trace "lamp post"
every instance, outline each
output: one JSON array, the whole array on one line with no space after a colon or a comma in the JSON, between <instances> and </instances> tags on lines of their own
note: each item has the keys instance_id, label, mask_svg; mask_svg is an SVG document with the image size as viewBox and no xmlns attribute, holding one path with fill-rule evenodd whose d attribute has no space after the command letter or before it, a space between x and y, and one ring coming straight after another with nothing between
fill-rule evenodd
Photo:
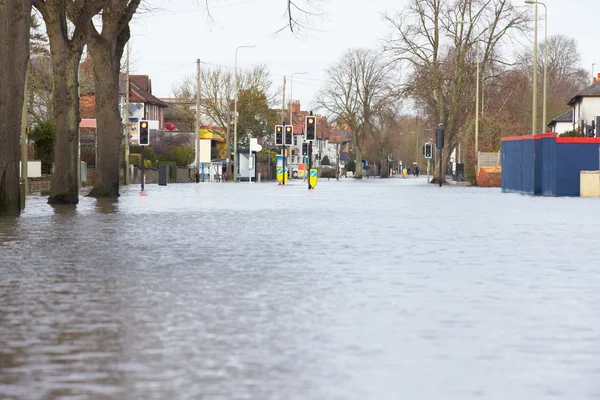
<instances>
[{"instance_id":1,"label":"lamp post","mask_svg":"<svg viewBox=\"0 0 600 400\"><path fill-rule=\"evenodd\" d=\"M547 117L546 112L546 107L547 101L546 103L547 93L547 50L548 46L547 37L547 7L545 3L539 1L529 0L525 0L525 4L536 4L540 4L544 6L545 13L544 20L544 25L545 29L544 36L544 68L543 73L544 77L543 88L543 125L544 127L547 121L546 118ZM537 9L536 11L536 25L537 23ZM537 31L537 24L536 29Z\"/></svg>"},{"instance_id":2,"label":"lamp post","mask_svg":"<svg viewBox=\"0 0 600 400\"><path fill-rule=\"evenodd\" d=\"M239 82L237 70L237 53L240 48L255 48L257 45L243 45L237 47L235 51L235 66L234 70L235 82L235 87L234 110L234 165L233 178L234 182L237 182L237 171L238 167L237 150L237 123L238 117L237 108L239 89Z\"/></svg>"},{"instance_id":3,"label":"lamp post","mask_svg":"<svg viewBox=\"0 0 600 400\"><path fill-rule=\"evenodd\" d=\"M525 4L534 4L534 40L533 63L533 90L532 119L532 123L531 134L534 135L536 134L537 104L537 41L538 19L538 2L531 0L525 0Z\"/></svg>"},{"instance_id":4,"label":"lamp post","mask_svg":"<svg viewBox=\"0 0 600 400\"><path fill-rule=\"evenodd\" d=\"M419 166L418 165L418 150L419 146L418 137L418 133L416 132L410 132L415 134L416 149L415 156L415 165Z\"/></svg>"}]
</instances>

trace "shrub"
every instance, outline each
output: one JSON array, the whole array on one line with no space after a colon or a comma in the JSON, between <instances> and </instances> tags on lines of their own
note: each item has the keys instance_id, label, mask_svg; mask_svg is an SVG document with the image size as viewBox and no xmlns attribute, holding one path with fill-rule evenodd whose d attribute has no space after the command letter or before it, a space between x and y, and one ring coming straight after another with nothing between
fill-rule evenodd
<instances>
[{"instance_id":1,"label":"shrub","mask_svg":"<svg viewBox=\"0 0 600 400\"><path fill-rule=\"evenodd\" d=\"M336 173L335 169L321 169L320 172L320 177L323 178L336 178Z\"/></svg>"},{"instance_id":2,"label":"shrub","mask_svg":"<svg viewBox=\"0 0 600 400\"><path fill-rule=\"evenodd\" d=\"M174 148L173 153L175 159L173 165L179 166L186 167L194 161L194 147L184 146Z\"/></svg>"},{"instance_id":3,"label":"shrub","mask_svg":"<svg viewBox=\"0 0 600 400\"><path fill-rule=\"evenodd\" d=\"M561 134L560 133L560 137L582 137L583 135L576 131L568 131Z\"/></svg>"},{"instance_id":4,"label":"shrub","mask_svg":"<svg viewBox=\"0 0 600 400\"><path fill-rule=\"evenodd\" d=\"M146 148L144 151L144 155L145 161L150 161L152 166L156 163L157 159L156 153L152 147L146 146ZM142 146L136 145L131 145L130 148L130 154L139 154L141 155L142 150Z\"/></svg>"},{"instance_id":5,"label":"shrub","mask_svg":"<svg viewBox=\"0 0 600 400\"><path fill-rule=\"evenodd\" d=\"M129 163L132 165L136 166L137 168L141 168L141 154L130 154L129 159Z\"/></svg>"},{"instance_id":6,"label":"shrub","mask_svg":"<svg viewBox=\"0 0 600 400\"><path fill-rule=\"evenodd\" d=\"M54 152L54 146L56 135L56 128L54 122L50 121L46 121L38 124L32 130L29 135L29 138L35 141L35 146L34 146L37 157L41 162L44 167L44 171L48 171L52 167Z\"/></svg>"},{"instance_id":7,"label":"shrub","mask_svg":"<svg viewBox=\"0 0 600 400\"><path fill-rule=\"evenodd\" d=\"M356 166L355 160L351 160L347 162L345 166L346 171L351 172L355 172Z\"/></svg>"}]
</instances>

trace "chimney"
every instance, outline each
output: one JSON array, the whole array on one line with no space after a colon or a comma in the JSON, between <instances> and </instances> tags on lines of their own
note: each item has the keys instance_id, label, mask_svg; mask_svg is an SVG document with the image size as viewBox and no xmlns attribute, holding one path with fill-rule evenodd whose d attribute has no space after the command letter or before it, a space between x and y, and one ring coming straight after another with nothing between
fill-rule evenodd
<instances>
[{"instance_id":1,"label":"chimney","mask_svg":"<svg viewBox=\"0 0 600 400\"><path fill-rule=\"evenodd\" d=\"M295 113L300 113L301 109L301 105L300 100L294 100L292 104L292 112Z\"/></svg>"}]
</instances>

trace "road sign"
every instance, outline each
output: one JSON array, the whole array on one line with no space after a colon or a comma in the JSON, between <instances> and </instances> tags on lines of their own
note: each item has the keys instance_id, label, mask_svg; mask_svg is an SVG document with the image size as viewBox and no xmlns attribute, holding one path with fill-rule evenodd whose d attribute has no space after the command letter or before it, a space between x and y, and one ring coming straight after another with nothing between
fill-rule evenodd
<instances>
[{"instance_id":1,"label":"road sign","mask_svg":"<svg viewBox=\"0 0 600 400\"><path fill-rule=\"evenodd\" d=\"M318 182L318 177L317 170L316 168L312 168L310 169L309 178L309 183L311 187L311 189L314 189L316 186Z\"/></svg>"},{"instance_id":2,"label":"road sign","mask_svg":"<svg viewBox=\"0 0 600 400\"><path fill-rule=\"evenodd\" d=\"M277 155L276 158L276 164L277 168L276 173L277 171L276 177L279 184L280 182L280 185L283 181L283 158L281 155Z\"/></svg>"}]
</instances>

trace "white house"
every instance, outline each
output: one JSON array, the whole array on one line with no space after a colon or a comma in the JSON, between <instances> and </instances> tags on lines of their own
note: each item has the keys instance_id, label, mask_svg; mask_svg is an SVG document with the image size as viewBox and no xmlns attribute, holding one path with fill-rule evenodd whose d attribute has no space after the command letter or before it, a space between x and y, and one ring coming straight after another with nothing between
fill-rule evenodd
<instances>
[{"instance_id":1,"label":"white house","mask_svg":"<svg viewBox=\"0 0 600 400\"><path fill-rule=\"evenodd\" d=\"M572 109L553 119L548 125L550 132L555 132L553 133L561 134L565 132L573 130L573 109Z\"/></svg>"},{"instance_id":2,"label":"white house","mask_svg":"<svg viewBox=\"0 0 600 400\"><path fill-rule=\"evenodd\" d=\"M594 78L593 84L577 93L568 103L573 109L572 124L571 122L570 130L577 130L581 125L585 125L589 127L593 125L598 126L600 119L600 74L598 74L598 78Z\"/></svg>"}]
</instances>

